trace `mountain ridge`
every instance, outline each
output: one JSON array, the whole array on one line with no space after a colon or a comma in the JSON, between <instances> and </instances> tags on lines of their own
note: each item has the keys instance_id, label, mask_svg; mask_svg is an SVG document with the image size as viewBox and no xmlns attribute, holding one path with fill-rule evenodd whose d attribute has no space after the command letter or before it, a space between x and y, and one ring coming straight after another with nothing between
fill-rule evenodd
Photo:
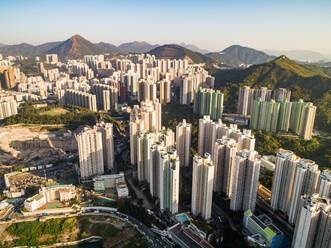
<instances>
[{"instance_id":1,"label":"mountain ridge","mask_svg":"<svg viewBox=\"0 0 331 248\"><path fill-rule=\"evenodd\" d=\"M115 55L122 53L144 53L160 45L157 44L155 46L144 41L138 42L138 41L123 43L118 46L105 42L93 43L89 41L80 35L77 34L63 41L50 42L37 45L33 45L26 43L17 44L13 45L6 45L0 48L0 52L5 56L11 55L15 56L20 55L31 57L36 56L40 56L44 55L48 53L57 53L60 58L77 58L83 55L91 54L104 53L110 53Z\"/></svg>"},{"instance_id":2,"label":"mountain ridge","mask_svg":"<svg viewBox=\"0 0 331 248\"><path fill-rule=\"evenodd\" d=\"M161 45L157 44L153 45L145 41L132 41L134 42L129 42L120 44L118 47L121 52L126 53L146 53L155 48Z\"/></svg>"},{"instance_id":3,"label":"mountain ridge","mask_svg":"<svg viewBox=\"0 0 331 248\"><path fill-rule=\"evenodd\" d=\"M153 49L152 49L149 53L156 56L156 58L173 59L182 59L186 58L187 59L191 62L198 63L204 63L211 64L215 62L213 59L200 53L192 51L179 45L175 44L166 44Z\"/></svg>"},{"instance_id":4,"label":"mountain ridge","mask_svg":"<svg viewBox=\"0 0 331 248\"><path fill-rule=\"evenodd\" d=\"M277 57L271 56L261 51L251 48L238 45L233 45L226 48L220 52L216 52L208 53L206 55L220 62L220 63L230 65L234 67L247 67L253 64L259 64L264 63L273 59Z\"/></svg>"}]
</instances>

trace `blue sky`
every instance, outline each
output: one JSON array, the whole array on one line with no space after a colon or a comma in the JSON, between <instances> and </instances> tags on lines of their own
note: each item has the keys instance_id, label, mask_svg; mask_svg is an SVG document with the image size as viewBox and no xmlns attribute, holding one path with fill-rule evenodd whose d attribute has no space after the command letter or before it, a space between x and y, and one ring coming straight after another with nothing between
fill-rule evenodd
<instances>
[{"instance_id":1,"label":"blue sky","mask_svg":"<svg viewBox=\"0 0 331 248\"><path fill-rule=\"evenodd\" d=\"M331 54L331 0L326 0L304 1L306 0L276 1L267 0L261 1L240 1L206 0L202 1L170 0L161 1L143 0L137 1L127 0L123 1L101 0L88 1L82 0L52 0L0 0L0 43L9 44L16 44L24 42L35 44L51 41L60 41L68 38L75 34L79 34L93 42L105 41L116 45L135 40L161 44L182 42L194 44L202 48L214 51L219 51L232 44L238 44L259 49L274 49L283 50L306 49Z\"/></svg>"}]
</instances>

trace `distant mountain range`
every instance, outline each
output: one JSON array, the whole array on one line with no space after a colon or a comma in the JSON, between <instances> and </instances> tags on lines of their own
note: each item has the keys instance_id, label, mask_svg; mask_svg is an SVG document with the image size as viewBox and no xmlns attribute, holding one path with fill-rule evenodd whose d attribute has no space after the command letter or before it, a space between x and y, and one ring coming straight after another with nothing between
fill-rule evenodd
<instances>
[{"instance_id":1,"label":"distant mountain range","mask_svg":"<svg viewBox=\"0 0 331 248\"><path fill-rule=\"evenodd\" d=\"M121 52L126 53L146 53L155 48L161 45L155 44L157 45L152 45L144 41L140 42L136 41L133 42L125 43L122 44L118 47Z\"/></svg>"},{"instance_id":2,"label":"distant mountain range","mask_svg":"<svg viewBox=\"0 0 331 248\"><path fill-rule=\"evenodd\" d=\"M196 52L175 44L167 44L169 45L165 45L157 47L148 52L154 55L158 58L173 59L182 59L186 58L187 59L191 62L198 63L206 63L210 64L215 62L214 59L200 53Z\"/></svg>"},{"instance_id":3,"label":"distant mountain range","mask_svg":"<svg viewBox=\"0 0 331 248\"><path fill-rule=\"evenodd\" d=\"M245 68L252 65L264 63L277 58L262 51L237 45L233 45L219 52L210 52L204 49L201 49L194 45L185 43L165 45L161 46L157 44L153 45L143 41L135 41L122 44L118 46L106 42L92 43L79 35L75 35L64 41L50 42L35 46L30 44L24 43L16 45L6 45L0 44L0 53L6 56L11 55L15 56L20 55L31 57L38 56L42 56L48 53L57 53L61 59L66 59L79 58L84 55L93 54L108 53L114 55L132 53L145 53L150 52L161 58L188 58L192 61L198 63L218 64L224 67L240 67ZM270 54L274 54L277 56L284 54L297 61L314 62L322 60L327 61L327 57L319 53L308 51L285 51L265 50Z\"/></svg>"},{"instance_id":4,"label":"distant mountain range","mask_svg":"<svg viewBox=\"0 0 331 248\"><path fill-rule=\"evenodd\" d=\"M152 45L146 42L140 42L136 41L122 44L118 47L109 43L101 42L97 43L93 43L87 40L79 35L75 35L70 38L64 41L56 42L51 42L42 44L36 46L25 43L14 45L0 46L0 52L5 56L11 55L15 56L20 55L31 57L36 56L41 56L50 53L54 53L58 54L60 58L78 58L84 55L106 53L115 54L138 53L142 53L147 52L152 49L160 45Z\"/></svg>"},{"instance_id":5,"label":"distant mountain range","mask_svg":"<svg viewBox=\"0 0 331 248\"><path fill-rule=\"evenodd\" d=\"M275 50L267 49L263 51L267 52L266 53L277 56L284 55L285 55L291 59L304 62L309 62L311 63L323 61L331 61L331 55L324 55L318 52L311 51L307 50L285 50L279 51L281 50Z\"/></svg>"},{"instance_id":6,"label":"distant mountain range","mask_svg":"<svg viewBox=\"0 0 331 248\"><path fill-rule=\"evenodd\" d=\"M179 45L183 47L193 51L193 52L197 52L202 54L206 54L210 52L211 51L209 51L205 49L201 49L198 47L192 44L187 44L183 42L179 43Z\"/></svg>"},{"instance_id":7,"label":"distant mountain range","mask_svg":"<svg viewBox=\"0 0 331 248\"><path fill-rule=\"evenodd\" d=\"M260 51L250 48L237 45L233 45L229 47L220 52L216 52L208 53L205 55L216 60L220 62L220 63L230 65L234 67L247 67L251 65L256 64L264 63L271 60L276 58L275 56L271 56L261 51Z\"/></svg>"}]
</instances>

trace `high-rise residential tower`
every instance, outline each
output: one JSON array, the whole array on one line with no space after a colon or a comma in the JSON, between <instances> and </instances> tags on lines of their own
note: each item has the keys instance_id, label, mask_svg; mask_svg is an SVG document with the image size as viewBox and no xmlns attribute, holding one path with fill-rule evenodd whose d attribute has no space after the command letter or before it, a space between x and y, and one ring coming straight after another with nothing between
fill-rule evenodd
<instances>
[{"instance_id":1,"label":"high-rise residential tower","mask_svg":"<svg viewBox=\"0 0 331 248\"><path fill-rule=\"evenodd\" d=\"M78 131L75 135L76 140L77 140L79 156L79 174L82 179L87 179L97 175L102 175L104 172L103 144L102 133L96 126L93 128L85 127Z\"/></svg>"},{"instance_id":2,"label":"high-rise residential tower","mask_svg":"<svg viewBox=\"0 0 331 248\"><path fill-rule=\"evenodd\" d=\"M297 165L295 176L293 184L290 206L288 214L289 218L289 223L295 224L299 210L299 204L301 196L306 194L311 195L317 192L317 189L320 172L318 169L318 165L314 162L310 160L305 159L301 159Z\"/></svg>"},{"instance_id":3,"label":"high-rise residential tower","mask_svg":"<svg viewBox=\"0 0 331 248\"><path fill-rule=\"evenodd\" d=\"M167 209L170 213L174 214L178 212L179 194L179 171L180 169L179 158L176 154L176 149L173 147L169 147L168 152L164 152L160 154L159 174L160 176L159 184L160 184L159 194L160 204L160 208L162 211Z\"/></svg>"},{"instance_id":4,"label":"high-rise residential tower","mask_svg":"<svg viewBox=\"0 0 331 248\"><path fill-rule=\"evenodd\" d=\"M96 126L100 129L102 133L103 145L103 153L105 169L106 168L109 170L113 170L114 168L114 155L115 157L114 150L114 146L113 129L113 125L112 123L108 123L100 122L102 123L97 123Z\"/></svg>"},{"instance_id":5,"label":"high-rise residential tower","mask_svg":"<svg viewBox=\"0 0 331 248\"><path fill-rule=\"evenodd\" d=\"M140 107L137 105L134 106L130 114L130 156L131 164L137 164L137 157L136 144L137 140L136 138L139 133L144 131L147 132L159 132L161 129L161 104L157 100L154 102L149 101L140 103Z\"/></svg>"},{"instance_id":6,"label":"high-rise residential tower","mask_svg":"<svg viewBox=\"0 0 331 248\"><path fill-rule=\"evenodd\" d=\"M237 150L237 142L233 139L225 137L216 140L214 148L214 154L213 160L215 168L214 177L214 186L213 188L215 192L224 192L227 196L231 197L232 189L231 191L232 185L232 176Z\"/></svg>"},{"instance_id":7,"label":"high-rise residential tower","mask_svg":"<svg viewBox=\"0 0 331 248\"><path fill-rule=\"evenodd\" d=\"M217 138L221 138L221 128L223 124L222 123L220 119L218 122L213 122L210 117L211 116L204 116L203 119L199 119L199 124L198 145L198 153L201 157L206 152L212 155L213 157L213 150L215 142Z\"/></svg>"},{"instance_id":8,"label":"high-rise residential tower","mask_svg":"<svg viewBox=\"0 0 331 248\"><path fill-rule=\"evenodd\" d=\"M322 197L327 197L331 198L331 171L327 170L324 170L320 175L319 180L318 187L318 194Z\"/></svg>"},{"instance_id":9,"label":"high-rise residential tower","mask_svg":"<svg viewBox=\"0 0 331 248\"><path fill-rule=\"evenodd\" d=\"M159 95L160 103L163 104L170 103L171 101L171 82L168 80L162 80L158 82L159 90Z\"/></svg>"},{"instance_id":10,"label":"high-rise residential tower","mask_svg":"<svg viewBox=\"0 0 331 248\"><path fill-rule=\"evenodd\" d=\"M252 103L249 101L252 101L251 94L251 88L248 86L244 86L239 89L238 102L237 114L246 115L250 114L249 111L251 107L250 107Z\"/></svg>"},{"instance_id":11,"label":"high-rise residential tower","mask_svg":"<svg viewBox=\"0 0 331 248\"><path fill-rule=\"evenodd\" d=\"M233 170L232 183L232 189L230 205L230 210L237 211L241 210L245 211L250 209L254 212L255 208L258 183L261 162L260 157L256 151L243 150L238 152L236 156Z\"/></svg>"},{"instance_id":12,"label":"high-rise residential tower","mask_svg":"<svg viewBox=\"0 0 331 248\"><path fill-rule=\"evenodd\" d=\"M189 166L190 162L190 155L191 139L192 125L188 123L187 123L185 119L183 119L183 121L178 124L176 128L176 147L177 153L179 157L181 166Z\"/></svg>"},{"instance_id":13,"label":"high-rise residential tower","mask_svg":"<svg viewBox=\"0 0 331 248\"><path fill-rule=\"evenodd\" d=\"M209 154L205 153L203 157L198 156L194 156L193 161L193 167L192 188L192 192L191 211L193 215L200 215L204 219L210 219L211 215L212 203L213 185L214 175L214 166Z\"/></svg>"},{"instance_id":14,"label":"high-rise residential tower","mask_svg":"<svg viewBox=\"0 0 331 248\"><path fill-rule=\"evenodd\" d=\"M331 202L330 198L321 197L317 194L311 195L313 196L305 195L301 196L299 206L299 212L297 220L295 227L293 239L292 244L292 248L330 248L331 244Z\"/></svg>"},{"instance_id":15,"label":"high-rise residential tower","mask_svg":"<svg viewBox=\"0 0 331 248\"><path fill-rule=\"evenodd\" d=\"M224 97L223 93L219 90L208 89L204 88L199 88L199 89L195 91L194 98L194 113L199 114L200 117L203 117L204 115L208 115L212 118L211 119L215 121L221 118L222 118L223 110L223 101Z\"/></svg>"},{"instance_id":16,"label":"high-rise residential tower","mask_svg":"<svg viewBox=\"0 0 331 248\"><path fill-rule=\"evenodd\" d=\"M285 213L288 213L290 205L292 194L292 190L297 164L299 162L300 158L295 155L292 151L280 149L277 154L276 159L276 163L273 183L272 188L271 207L275 210L280 210Z\"/></svg>"}]
</instances>

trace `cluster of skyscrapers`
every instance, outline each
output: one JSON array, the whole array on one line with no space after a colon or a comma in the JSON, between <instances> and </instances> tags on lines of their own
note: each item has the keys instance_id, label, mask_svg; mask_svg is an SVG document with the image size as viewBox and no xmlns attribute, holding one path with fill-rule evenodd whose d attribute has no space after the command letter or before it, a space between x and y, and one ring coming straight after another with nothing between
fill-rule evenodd
<instances>
[{"instance_id":1,"label":"cluster of skyscrapers","mask_svg":"<svg viewBox=\"0 0 331 248\"><path fill-rule=\"evenodd\" d=\"M331 244L331 202L330 197L324 197L317 194L311 195L304 195L300 197L299 204L300 207L296 223L295 230L292 243L292 248L329 248Z\"/></svg>"},{"instance_id":2,"label":"cluster of skyscrapers","mask_svg":"<svg viewBox=\"0 0 331 248\"><path fill-rule=\"evenodd\" d=\"M249 130L240 131L236 125L227 126L220 121L216 122L212 121L208 115L199 121L198 155L194 156L193 168L192 191L192 214L199 213L203 218L208 219L211 217L212 192L221 192L227 195L230 199L230 208L234 211L251 209L254 211L255 207L258 183L260 167L260 157L254 149L255 145L255 139ZM210 202L195 202L203 198L210 199ZM195 194L209 194L201 196ZM208 175L205 174L207 169Z\"/></svg>"},{"instance_id":3,"label":"cluster of skyscrapers","mask_svg":"<svg viewBox=\"0 0 331 248\"><path fill-rule=\"evenodd\" d=\"M75 105L86 108L92 111L97 111L97 106L96 95L95 95L81 91L73 90L68 90L64 91L61 91L61 95L60 102L62 104Z\"/></svg>"},{"instance_id":4,"label":"cluster of skyscrapers","mask_svg":"<svg viewBox=\"0 0 331 248\"><path fill-rule=\"evenodd\" d=\"M219 90L210 89L206 88L200 88L195 91L194 98L194 105L193 112L197 114L201 117L205 116L206 115L210 115L212 120L217 120L222 118L223 108L223 101L224 97L223 93Z\"/></svg>"},{"instance_id":5,"label":"cluster of skyscrapers","mask_svg":"<svg viewBox=\"0 0 331 248\"><path fill-rule=\"evenodd\" d=\"M315 193L320 193L320 196L330 197L331 191L331 173L327 171L321 173L317 164L313 161L301 158L297 156L291 151L280 149L276 157L276 163L274 179L272 189L271 207L275 210L279 210L286 214L291 224L295 224L296 219L299 211L298 207L300 198L303 194L311 195Z\"/></svg>"},{"instance_id":6,"label":"cluster of skyscrapers","mask_svg":"<svg viewBox=\"0 0 331 248\"><path fill-rule=\"evenodd\" d=\"M253 110L251 116L250 127L255 130L263 130L269 132L287 132L290 130L306 140L311 138L313 129L316 112L316 107L310 102L306 103L301 99L296 102L290 102L286 100L281 102L277 102L273 100L269 101L264 101L260 98L253 101Z\"/></svg>"},{"instance_id":7,"label":"cluster of skyscrapers","mask_svg":"<svg viewBox=\"0 0 331 248\"><path fill-rule=\"evenodd\" d=\"M160 208L162 211L167 210L173 213L178 212L179 194L179 171L181 166L188 166L190 160L189 155L191 139L191 125L184 120L177 126L176 133L176 144L175 139L175 135L173 131L169 129L161 128L161 105L156 98L155 102L149 101L144 101L140 102L140 106L134 106L130 115L130 153L131 163L137 166L137 176L139 181L145 181L149 183L151 195L157 197L160 203Z\"/></svg>"},{"instance_id":8,"label":"cluster of skyscrapers","mask_svg":"<svg viewBox=\"0 0 331 248\"><path fill-rule=\"evenodd\" d=\"M281 88L274 90L270 90L266 87L262 87L258 89L254 89L248 86L244 86L239 89L238 100L238 104L237 113L241 115L250 115L253 111L253 101L260 97L262 101L271 101L272 99L276 101L277 102L281 102L285 100L290 101L291 93L291 91L287 89Z\"/></svg>"},{"instance_id":9,"label":"cluster of skyscrapers","mask_svg":"<svg viewBox=\"0 0 331 248\"><path fill-rule=\"evenodd\" d=\"M187 69L185 74L181 75L180 77L176 77L174 80L175 85L179 88L179 102L182 104L190 104L193 102L194 98L195 91L201 87L209 88L213 88L214 86L214 77L213 77L207 74L209 73L201 67L196 67L192 66Z\"/></svg>"},{"instance_id":10,"label":"cluster of skyscrapers","mask_svg":"<svg viewBox=\"0 0 331 248\"><path fill-rule=\"evenodd\" d=\"M113 129L113 125L110 123L106 123L102 122L96 124L93 128L89 127L83 127L76 132L75 137L77 141L78 146L79 160L79 165L77 171L79 175L82 180L90 180L94 176L103 175L105 170L112 170L114 167L114 152Z\"/></svg>"}]
</instances>

